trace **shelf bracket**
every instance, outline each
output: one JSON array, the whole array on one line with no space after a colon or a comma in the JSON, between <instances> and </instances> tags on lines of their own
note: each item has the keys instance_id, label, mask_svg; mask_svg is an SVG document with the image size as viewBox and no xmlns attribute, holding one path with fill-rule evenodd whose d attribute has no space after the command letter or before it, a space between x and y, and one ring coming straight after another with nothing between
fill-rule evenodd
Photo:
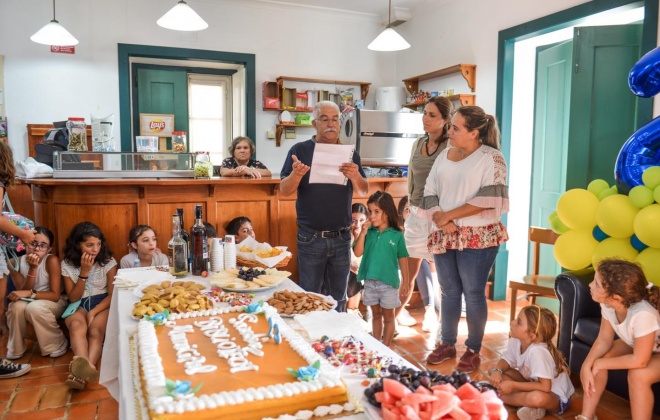
<instances>
[{"instance_id":1,"label":"shelf bracket","mask_svg":"<svg viewBox=\"0 0 660 420\"><path fill-rule=\"evenodd\" d=\"M460 64L460 70L462 75L466 81L472 92L475 92L476 88L476 65L468 65Z\"/></svg>"},{"instance_id":2,"label":"shelf bracket","mask_svg":"<svg viewBox=\"0 0 660 420\"><path fill-rule=\"evenodd\" d=\"M280 147L281 145L281 139L284 131L284 127L279 125L276 128L276 134L275 138L276 142L276 147Z\"/></svg>"}]
</instances>

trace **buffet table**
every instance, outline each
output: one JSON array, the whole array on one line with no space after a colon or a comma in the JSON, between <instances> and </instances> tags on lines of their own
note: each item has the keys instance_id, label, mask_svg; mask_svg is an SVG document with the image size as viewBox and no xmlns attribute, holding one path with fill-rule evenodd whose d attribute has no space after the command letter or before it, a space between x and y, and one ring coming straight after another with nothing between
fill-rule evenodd
<instances>
[{"instance_id":1,"label":"buffet table","mask_svg":"<svg viewBox=\"0 0 660 420\"><path fill-rule=\"evenodd\" d=\"M106 387L115 400L119 401L119 419L136 419L136 408L129 347L129 332L139 322L131 316L133 306L139 299L132 290L115 287L114 291L106 330L106 334L100 369L99 383ZM406 366L414 367L387 347L367 333L363 331L358 334L352 334L369 349L378 351L382 356L388 356ZM282 290L303 291L298 285L289 279L286 279L275 288L256 293L254 301L267 300L276 292ZM342 373L349 390L356 398L360 399L365 388L361 383L366 377L362 375ZM299 332L294 318L283 318L287 323ZM366 418L365 414L361 413L345 418L354 419ZM196 281L202 283L207 282L205 278L190 276Z\"/></svg>"}]
</instances>

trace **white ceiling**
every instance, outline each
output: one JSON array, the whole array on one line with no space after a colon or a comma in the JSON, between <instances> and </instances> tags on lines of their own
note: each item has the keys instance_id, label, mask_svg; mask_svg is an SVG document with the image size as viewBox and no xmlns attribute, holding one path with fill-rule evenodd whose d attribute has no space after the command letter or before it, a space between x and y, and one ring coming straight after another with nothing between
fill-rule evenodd
<instances>
[{"instance_id":1,"label":"white ceiling","mask_svg":"<svg viewBox=\"0 0 660 420\"><path fill-rule=\"evenodd\" d=\"M330 1L326 0L256 0L261 2L302 7L307 7L317 9L324 9L334 11L340 11L377 16L382 15L387 15L388 9L388 0L334 0ZM402 8L407 9L411 12L424 3L438 3L438 0L392 0L392 8Z\"/></svg>"}]
</instances>

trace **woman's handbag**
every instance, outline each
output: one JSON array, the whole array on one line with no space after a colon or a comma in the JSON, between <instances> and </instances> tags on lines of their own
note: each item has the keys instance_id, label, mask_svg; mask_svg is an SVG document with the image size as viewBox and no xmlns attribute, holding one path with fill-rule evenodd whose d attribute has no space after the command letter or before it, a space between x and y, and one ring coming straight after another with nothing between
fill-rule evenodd
<instances>
[{"instance_id":1,"label":"woman's handbag","mask_svg":"<svg viewBox=\"0 0 660 420\"><path fill-rule=\"evenodd\" d=\"M19 268L19 261L17 252L23 251L25 247L20 238L9 233L0 231L0 245L7 256L8 260L15 260L11 267L17 272ZM30 230L34 229L34 223L29 219L19 214L14 213L14 212L8 197L3 198L3 206L2 217L24 230Z\"/></svg>"}]
</instances>

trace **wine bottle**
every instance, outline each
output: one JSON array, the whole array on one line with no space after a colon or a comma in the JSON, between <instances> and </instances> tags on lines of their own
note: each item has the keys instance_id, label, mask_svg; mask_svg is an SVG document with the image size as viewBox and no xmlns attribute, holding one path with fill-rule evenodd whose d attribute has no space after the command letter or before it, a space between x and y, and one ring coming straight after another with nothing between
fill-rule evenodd
<instances>
[{"instance_id":1,"label":"wine bottle","mask_svg":"<svg viewBox=\"0 0 660 420\"><path fill-rule=\"evenodd\" d=\"M195 205L195 223L191 229L192 259L191 271L193 275L200 275L208 269L208 255L207 232L202 220L202 205Z\"/></svg>"},{"instance_id":2,"label":"wine bottle","mask_svg":"<svg viewBox=\"0 0 660 420\"><path fill-rule=\"evenodd\" d=\"M190 265L193 262L191 261L192 253L189 251L192 249L191 244L190 237L189 233L185 230L184 217L184 212L183 208L177 208L177 213L179 217L180 225L180 234L182 238L187 244L189 252L188 256L189 258L188 264Z\"/></svg>"},{"instance_id":3,"label":"wine bottle","mask_svg":"<svg viewBox=\"0 0 660 420\"><path fill-rule=\"evenodd\" d=\"M180 222L178 214L174 214L172 217L172 237L168 244L168 258L170 274L180 278L182 277L186 277L188 273L188 245L183 239L180 234Z\"/></svg>"}]
</instances>

